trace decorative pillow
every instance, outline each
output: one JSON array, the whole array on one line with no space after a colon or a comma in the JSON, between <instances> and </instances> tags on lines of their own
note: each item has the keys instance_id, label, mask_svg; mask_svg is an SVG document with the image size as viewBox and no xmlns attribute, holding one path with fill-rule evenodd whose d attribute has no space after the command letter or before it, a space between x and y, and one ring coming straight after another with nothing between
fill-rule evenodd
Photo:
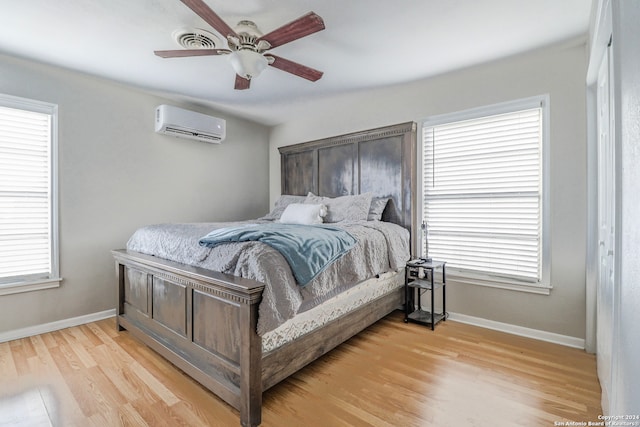
<instances>
[{"instance_id":1,"label":"decorative pillow","mask_svg":"<svg viewBox=\"0 0 640 427\"><path fill-rule=\"evenodd\" d=\"M319 224L323 222L323 217L327 214L327 210L325 206L321 204L308 204L292 203L285 208L278 222L292 224Z\"/></svg>"},{"instance_id":2,"label":"decorative pillow","mask_svg":"<svg viewBox=\"0 0 640 427\"><path fill-rule=\"evenodd\" d=\"M288 195L281 195L277 200L272 211L265 216L260 219L269 220L278 220L281 216L287 206L293 203L303 203L307 196Z\"/></svg>"},{"instance_id":3,"label":"decorative pillow","mask_svg":"<svg viewBox=\"0 0 640 427\"><path fill-rule=\"evenodd\" d=\"M342 196L334 198L324 197L317 196L310 192L303 203L308 204L324 204L327 208L327 214L323 222L332 223L348 220L367 220L368 215L371 204L372 193L365 193L358 195L354 195Z\"/></svg>"},{"instance_id":4,"label":"decorative pillow","mask_svg":"<svg viewBox=\"0 0 640 427\"><path fill-rule=\"evenodd\" d=\"M372 221L380 221L382 217L383 212L389 200L389 197L374 197L371 202L371 205L368 214L367 220Z\"/></svg>"}]
</instances>

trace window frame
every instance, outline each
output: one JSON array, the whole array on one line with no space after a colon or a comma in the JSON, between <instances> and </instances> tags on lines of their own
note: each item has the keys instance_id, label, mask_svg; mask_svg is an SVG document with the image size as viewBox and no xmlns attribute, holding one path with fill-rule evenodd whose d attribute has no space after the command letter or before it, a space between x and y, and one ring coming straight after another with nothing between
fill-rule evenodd
<instances>
[{"instance_id":1,"label":"window frame","mask_svg":"<svg viewBox=\"0 0 640 427\"><path fill-rule=\"evenodd\" d=\"M23 275L24 279L11 282L0 283L0 296L18 293L59 287L62 279L60 276L59 253L58 182L58 105L51 103L4 94L0 94L0 106L10 108L50 115L51 120L50 157L49 181L50 185L50 219L51 269L47 278L31 279Z\"/></svg>"},{"instance_id":2,"label":"window frame","mask_svg":"<svg viewBox=\"0 0 640 427\"><path fill-rule=\"evenodd\" d=\"M541 141L541 248L541 278L538 283L534 283L487 273L464 271L448 266L447 271L448 279L455 282L548 295L553 287L551 283L551 275L550 192L550 96L546 94L474 108L461 111L431 116L422 121L420 142L418 146L417 161L418 177L418 226L414 235L420 249L424 247L423 235L419 226L424 221L424 169L423 165L424 145L424 129L430 127L444 124L525 110L540 107L542 124Z\"/></svg>"}]
</instances>

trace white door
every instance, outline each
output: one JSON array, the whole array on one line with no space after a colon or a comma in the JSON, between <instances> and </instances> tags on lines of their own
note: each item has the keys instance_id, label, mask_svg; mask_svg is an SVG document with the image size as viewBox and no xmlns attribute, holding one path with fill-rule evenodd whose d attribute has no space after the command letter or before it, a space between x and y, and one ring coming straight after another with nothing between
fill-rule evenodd
<instances>
[{"instance_id":1,"label":"white door","mask_svg":"<svg viewBox=\"0 0 640 427\"><path fill-rule=\"evenodd\" d=\"M615 272L614 268L615 196L615 157L613 127L614 112L612 108L613 102L613 95L611 78L612 74L611 44L607 49L600 66L598 78L597 106L598 114L597 124L598 132L598 182L599 270L597 290L597 357L598 375L603 393L602 397L603 409L606 414L612 388L612 354L615 304L614 300Z\"/></svg>"}]
</instances>

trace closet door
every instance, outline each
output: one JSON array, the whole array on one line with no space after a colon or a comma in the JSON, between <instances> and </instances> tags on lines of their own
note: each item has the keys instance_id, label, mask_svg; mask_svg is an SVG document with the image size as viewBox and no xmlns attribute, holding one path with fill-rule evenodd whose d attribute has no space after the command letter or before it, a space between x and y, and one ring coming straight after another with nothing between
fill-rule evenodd
<instances>
[{"instance_id":1,"label":"closet door","mask_svg":"<svg viewBox=\"0 0 640 427\"><path fill-rule=\"evenodd\" d=\"M611 78L612 74L611 45L609 45L600 66L598 78L597 106L598 112L597 126L598 130L598 216L599 270L597 290L597 358L598 374L603 393L602 398L603 408L606 414L612 388L612 352L614 336L615 294L615 235L615 163L613 94Z\"/></svg>"}]
</instances>

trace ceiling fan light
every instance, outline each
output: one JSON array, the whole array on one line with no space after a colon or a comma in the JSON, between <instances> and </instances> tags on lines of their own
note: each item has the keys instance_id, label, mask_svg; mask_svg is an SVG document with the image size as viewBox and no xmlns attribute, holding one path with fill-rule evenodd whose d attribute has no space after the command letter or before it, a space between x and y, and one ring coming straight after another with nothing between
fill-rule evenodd
<instances>
[{"instance_id":1,"label":"ceiling fan light","mask_svg":"<svg viewBox=\"0 0 640 427\"><path fill-rule=\"evenodd\" d=\"M245 49L239 49L241 50L234 51L229 55L231 64L238 75L246 79L251 79L259 76L262 71L268 66L268 60L264 56L254 51Z\"/></svg>"}]
</instances>

